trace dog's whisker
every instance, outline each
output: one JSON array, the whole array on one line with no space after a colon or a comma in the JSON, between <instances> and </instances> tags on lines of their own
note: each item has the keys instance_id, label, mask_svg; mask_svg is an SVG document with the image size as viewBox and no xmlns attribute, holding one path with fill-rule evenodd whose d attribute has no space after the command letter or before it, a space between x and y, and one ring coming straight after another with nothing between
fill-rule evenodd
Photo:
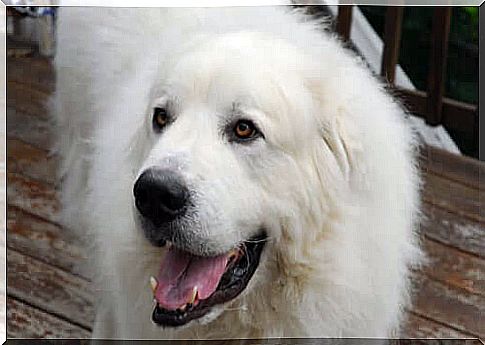
<instances>
[{"instance_id":1,"label":"dog's whisker","mask_svg":"<svg viewBox=\"0 0 485 345\"><path fill-rule=\"evenodd\" d=\"M244 241L247 243L264 243L268 241L269 240L271 240L271 237L268 237L264 239L254 240L250 240Z\"/></svg>"},{"instance_id":2,"label":"dog's whisker","mask_svg":"<svg viewBox=\"0 0 485 345\"><path fill-rule=\"evenodd\" d=\"M247 311L247 307L243 306L239 307L226 307L225 306L224 311L242 311L246 312Z\"/></svg>"},{"instance_id":3,"label":"dog's whisker","mask_svg":"<svg viewBox=\"0 0 485 345\"><path fill-rule=\"evenodd\" d=\"M243 242L242 245L241 245L245 254L244 257L246 261L246 265L245 269L248 269L251 263L250 264L249 258L248 251L246 243ZM247 242L249 242L248 240Z\"/></svg>"}]
</instances>

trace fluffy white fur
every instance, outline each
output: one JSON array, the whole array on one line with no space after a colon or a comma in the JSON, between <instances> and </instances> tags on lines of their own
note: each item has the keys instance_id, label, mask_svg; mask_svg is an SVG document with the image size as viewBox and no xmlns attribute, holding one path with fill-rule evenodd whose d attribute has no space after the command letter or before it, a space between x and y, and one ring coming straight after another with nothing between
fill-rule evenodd
<instances>
[{"instance_id":1,"label":"fluffy white fur","mask_svg":"<svg viewBox=\"0 0 485 345\"><path fill-rule=\"evenodd\" d=\"M94 336L109 338L218 338L336 336L383 337L396 334L402 321L402 311L409 301L409 268L420 256L414 232L418 216L419 182L415 166L415 143L402 108L383 89L358 58L344 48L330 33L322 31L321 25L285 7L180 9L61 8L58 33L56 110L60 137L59 151L63 159L63 221L71 228L89 235L98 300ZM199 217L190 232L212 251L223 251L254 234L259 227L264 227L270 236L259 267L244 294L207 316L180 329L160 328L149 321L153 304L147 278L157 272L164 251L150 245L134 221L133 182L144 168L154 165L174 167L174 163L199 194ZM230 143L220 134L220 126L236 113L257 122L266 137L247 146ZM152 133L151 108L168 100L176 104L177 120L161 134Z\"/></svg>"}]
</instances>

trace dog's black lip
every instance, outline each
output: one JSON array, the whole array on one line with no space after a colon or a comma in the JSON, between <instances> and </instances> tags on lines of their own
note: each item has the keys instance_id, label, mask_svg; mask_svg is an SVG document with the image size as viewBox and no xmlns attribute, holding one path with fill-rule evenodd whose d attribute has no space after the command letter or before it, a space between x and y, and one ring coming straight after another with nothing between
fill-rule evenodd
<instances>
[{"instance_id":1,"label":"dog's black lip","mask_svg":"<svg viewBox=\"0 0 485 345\"><path fill-rule=\"evenodd\" d=\"M229 267L223 275L215 292L209 298L199 301L198 305L187 307L185 311L173 310L169 310L162 308L157 304L154 309L152 315L153 322L161 326L170 327L176 327L184 325L207 314L211 310L213 306L225 303L237 297L247 286L259 265L260 258L267 239L266 233L262 232L244 242L244 255L235 263ZM235 275L235 270L240 269L239 264L246 265L244 274L240 276Z\"/></svg>"}]
</instances>

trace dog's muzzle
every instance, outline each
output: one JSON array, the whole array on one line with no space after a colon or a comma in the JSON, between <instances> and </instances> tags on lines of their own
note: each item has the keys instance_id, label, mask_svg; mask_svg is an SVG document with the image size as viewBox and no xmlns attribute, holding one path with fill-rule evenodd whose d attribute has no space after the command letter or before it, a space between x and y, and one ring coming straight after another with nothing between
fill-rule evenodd
<instances>
[{"instance_id":1,"label":"dog's muzzle","mask_svg":"<svg viewBox=\"0 0 485 345\"><path fill-rule=\"evenodd\" d=\"M142 227L148 240L155 246L167 246L157 276L149 278L155 302L151 320L158 325L176 327L184 325L207 314L217 305L222 305L236 298L247 286L258 266L262 252L266 242L266 232L262 229L242 242L236 241L227 251L214 253L209 250L214 242L197 234L197 229L184 225L184 218L189 217L194 205L193 196L183 178L177 171L153 167L144 171L135 182L134 189L135 204L141 217Z\"/></svg>"},{"instance_id":2,"label":"dog's muzzle","mask_svg":"<svg viewBox=\"0 0 485 345\"><path fill-rule=\"evenodd\" d=\"M143 217L152 222L155 227L163 227L177 218L183 215L187 206L189 193L182 177L177 173L172 170L155 168L149 168L141 174L135 183L134 188L135 206Z\"/></svg>"}]
</instances>

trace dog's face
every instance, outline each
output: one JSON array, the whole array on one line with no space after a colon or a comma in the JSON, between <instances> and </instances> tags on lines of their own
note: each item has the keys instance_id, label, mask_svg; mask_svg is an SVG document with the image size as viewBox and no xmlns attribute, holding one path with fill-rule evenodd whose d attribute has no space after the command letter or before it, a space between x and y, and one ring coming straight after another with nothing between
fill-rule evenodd
<instances>
[{"instance_id":1,"label":"dog's face","mask_svg":"<svg viewBox=\"0 0 485 345\"><path fill-rule=\"evenodd\" d=\"M179 326L200 318L215 308L234 299L246 289L251 280L270 281L279 272L273 272L271 277L260 274L259 266L268 267L281 256L294 257L302 253L281 252L294 249L285 242L304 241L302 216L323 211L319 204L322 194L318 193L319 200L315 200L311 193L322 187L321 171L314 169L315 152L322 147L319 122L314 115L316 104L309 85L302 75L300 56L295 49L275 40L270 43L255 35L234 34L204 43L197 41L171 62L162 79L158 80L152 91L146 117L145 134L148 138L142 163L133 186L135 212L138 226L152 245L169 248L156 278L151 281L157 305L151 318L160 325Z\"/></svg>"}]
</instances>

